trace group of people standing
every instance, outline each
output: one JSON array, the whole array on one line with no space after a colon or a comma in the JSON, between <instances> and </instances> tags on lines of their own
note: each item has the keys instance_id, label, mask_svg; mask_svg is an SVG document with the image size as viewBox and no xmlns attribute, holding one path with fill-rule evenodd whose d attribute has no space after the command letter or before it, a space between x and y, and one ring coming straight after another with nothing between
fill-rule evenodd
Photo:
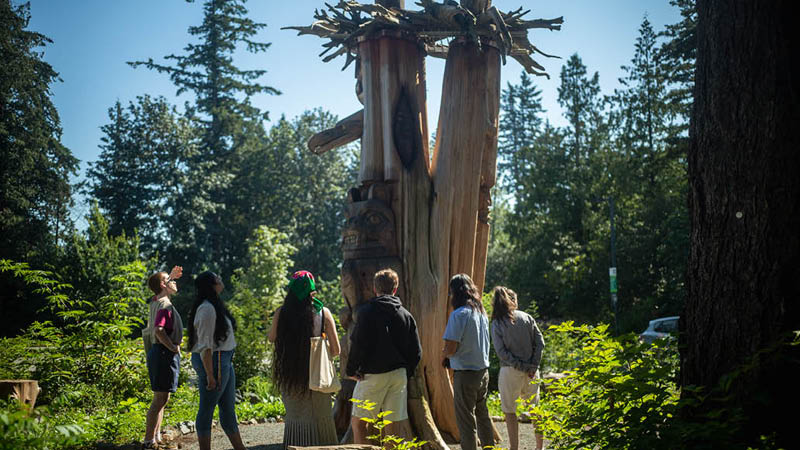
<instances>
[{"instance_id":1,"label":"group of people standing","mask_svg":"<svg viewBox=\"0 0 800 450\"><path fill-rule=\"evenodd\" d=\"M386 418L393 422L388 433L409 428L407 401L408 381L413 375L422 355L416 322L396 295L399 283L398 275L390 268L375 273L373 284L375 296L354 310L355 325L350 333L349 354L344 373L355 381L351 426L355 443L367 444L368 425L364 418L376 418L380 411L392 411ZM280 390L286 411L283 444L298 446L336 445L338 441L332 410L331 395L309 389L310 338L322 336L327 343L331 358L340 354L340 345L333 314L316 295L316 281L309 271L298 271L292 276L283 305L275 311L267 339L275 344L272 368L273 381ZM442 365L453 369L454 404L462 449L471 450L496 444L487 406L490 335L489 324L479 291L467 274L457 274L449 282L449 297L452 308L443 337ZM236 344L234 336L235 321L219 296L224 288L221 278L211 272L204 272L195 279L196 296L190 314L187 333L193 366L198 376L199 401L196 428L200 449L210 449L212 415L219 405L220 424L235 450L244 450L235 413L235 376L232 359ZM501 364L498 386L508 429L511 450L518 450L517 398L538 403L538 372L544 341L534 319L517 308L516 294L508 288L498 287L494 291L491 340ZM161 424L165 405L177 388L183 325L180 316L168 298L178 290L174 281L182 275L182 268L176 267L170 273L158 272L150 277L147 284L155 294L150 300L148 323L144 333L148 370L154 395L147 417L144 449L159 448ZM536 433L537 449L542 449L542 436Z\"/></svg>"},{"instance_id":2,"label":"group of people standing","mask_svg":"<svg viewBox=\"0 0 800 450\"><path fill-rule=\"evenodd\" d=\"M443 337L444 343L441 355L442 365L453 369L454 402L457 426L461 437L461 450L473 450L495 445L493 428L486 403L489 380L489 321L481 301L481 295L471 278L465 274L458 274L451 278L449 286L449 298L453 310L449 317ZM510 450L517 450L519 446L519 429L516 411L518 398L527 404L536 404L539 400L538 371L544 346L543 336L534 319L525 312L518 310L517 295L507 287L497 286L493 292L493 304L491 340L501 365L498 381L502 409L507 426ZM543 446L543 435L535 432L536 450L541 450Z\"/></svg>"}]
</instances>

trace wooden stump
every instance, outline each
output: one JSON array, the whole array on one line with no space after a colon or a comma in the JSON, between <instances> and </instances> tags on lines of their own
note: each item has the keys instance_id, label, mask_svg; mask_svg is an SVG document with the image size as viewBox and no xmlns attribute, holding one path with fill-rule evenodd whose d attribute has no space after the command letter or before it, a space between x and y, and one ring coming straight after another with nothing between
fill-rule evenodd
<instances>
[{"instance_id":1,"label":"wooden stump","mask_svg":"<svg viewBox=\"0 0 800 450\"><path fill-rule=\"evenodd\" d=\"M40 390L38 386L38 380L0 380L0 397L5 398L16 398L23 404L27 405L32 409L35 405L36 400Z\"/></svg>"}]
</instances>

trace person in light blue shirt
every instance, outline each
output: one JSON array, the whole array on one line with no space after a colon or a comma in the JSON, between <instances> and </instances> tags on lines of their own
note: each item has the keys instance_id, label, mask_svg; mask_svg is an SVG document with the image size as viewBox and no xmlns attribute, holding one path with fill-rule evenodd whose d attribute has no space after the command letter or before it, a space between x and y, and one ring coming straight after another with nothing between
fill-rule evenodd
<instances>
[{"instance_id":1,"label":"person in light blue shirt","mask_svg":"<svg viewBox=\"0 0 800 450\"><path fill-rule=\"evenodd\" d=\"M477 287L467 274L457 274L450 279L449 294L453 311L449 317L444 335L444 346L441 357L442 365L454 369L454 402L457 424L461 438L461 450L476 450L478 438L481 448L494 445L494 433L486 402L489 378L488 372L490 343L488 321Z\"/></svg>"}]
</instances>

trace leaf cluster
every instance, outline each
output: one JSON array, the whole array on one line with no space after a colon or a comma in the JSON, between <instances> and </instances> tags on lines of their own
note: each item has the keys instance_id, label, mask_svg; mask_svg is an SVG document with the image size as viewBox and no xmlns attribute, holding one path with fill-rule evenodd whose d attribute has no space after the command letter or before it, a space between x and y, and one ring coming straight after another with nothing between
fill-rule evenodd
<instances>
[{"instance_id":1,"label":"leaf cluster","mask_svg":"<svg viewBox=\"0 0 800 450\"><path fill-rule=\"evenodd\" d=\"M383 430L393 422L385 418L391 415L393 411L387 410L376 413L376 418L364 417L359 419L368 424L376 430L378 434L367 436L367 438L378 442L382 450L388 449L410 450L422 448L428 441L419 441L416 437L411 440L403 439L394 435L386 434ZM370 411L375 408L376 403L369 400L361 400L354 398L350 399L354 406Z\"/></svg>"},{"instance_id":2,"label":"leaf cluster","mask_svg":"<svg viewBox=\"0 0 800 450\"><path fill-rule=\"evenodd\" d=\"M566 372L566 377L545 384L546 394L540 405L530 408L529 412L537 417L537 426L556 446L568 448L606 448L611 449L666 448L675 444L665 438L664 433L668 429L669 421L677 414L679 403L679 392L676 385L677 353L675 347L641 344L631 334L614 339L609 336L607 324L594 327L567 322L550 328L551 333L567 334L576 339L581 355L573 369Z\"/></svg>"},{"instance_id":3,"label":"leaf cluster","mask_svg":"<svg viewBox=\"0 0 800 450\"><path fill-rule=\"evenodd\" d=\"M110 292L92 301L70 295L70 286L57 281L51 272L31 269L24 263L0 260L0 272L9 272L31 284L48 299L46 308L56 317L54 321L34 322L20 337L4 339L9 352L4 352L3 371L12 377L38 379L43 388L43 400L57 396L63 390L79 384L92 384L120 395L132 395L146 387L141 378L131 376L139 365L131 365L131 361L141 361L143 351L129 337L143 325L136 305L143 304L142 280L145 272L144 264L137 261L119 268L119 272L111 278L113 287Z\"/></svg>"},{"instance_id":4,"label":"leaf cluster","mask_svg":"<svg viewBox=\"0 0 800 450\"><path fill-rule=\"evenodd\" d=\"M49 421L41 420L41 416L31 414L28 409L18 404L14 399L0 407L0 436L4 436L0 441L0 450L16 450L24 448L34 450L45 450L70 446L79 442L79 437L83 434L83 430L77 425L54 425Z\"/></svg>"}]
</instances>

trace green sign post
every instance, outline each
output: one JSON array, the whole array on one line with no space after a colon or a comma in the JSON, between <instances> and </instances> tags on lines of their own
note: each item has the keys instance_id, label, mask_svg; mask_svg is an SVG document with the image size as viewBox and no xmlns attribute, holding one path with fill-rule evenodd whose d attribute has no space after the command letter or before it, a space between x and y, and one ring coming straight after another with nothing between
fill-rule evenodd
<instances>
[{"instance_id":1,"label":"green sign post","mask_svg":"<svg viewBox=\"0 0 800 450\"><path fill-rule=\"evenodd\" d=\"M616 267L612 267L609 269L610 289L610 293L615 294L618 292L617 287L617 271Z\"/></svg>"}]
</instances>

